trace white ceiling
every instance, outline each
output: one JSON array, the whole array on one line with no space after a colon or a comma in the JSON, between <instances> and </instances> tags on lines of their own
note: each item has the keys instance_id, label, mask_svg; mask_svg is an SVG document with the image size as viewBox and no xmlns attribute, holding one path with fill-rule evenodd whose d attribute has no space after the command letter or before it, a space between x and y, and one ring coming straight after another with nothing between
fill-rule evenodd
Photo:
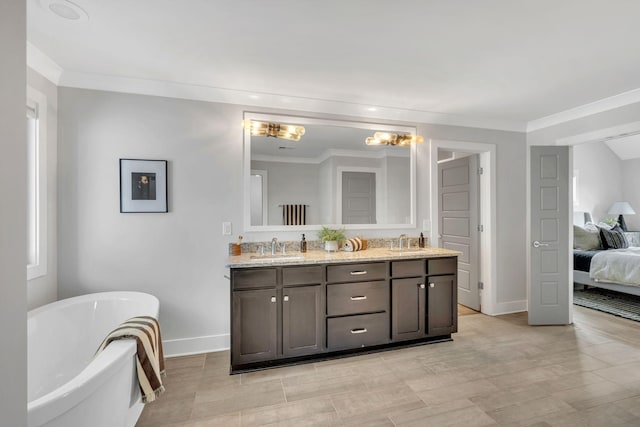
<instances>
[{"instance_id":1,"label":"white ceiling","mask_svg":"<svg viewBox=\"0 0 640 427\"><path fill-rule=\"evenodd\" d=\"M502 128L524 129L525 123L640 88L640 24L640 1L630 0L517 0L448 1L444 0L332 0L312 1L290 0L72 0L88 12L89 20L82 22L63 20L42 7L40 0L28 0L28 42L61 67L60 85L98 88L125 87L134 92L136 86L168 87L178 83L197 99L200 92L214 91L243 104L282 107L299 104L310 110L321 110L320 104L330 102L334 112L362 110L362 114L401 118L427 112L442 122L465 124L465 118L501 120ZM406 111L406 115L393 115L395 111Z\"/></svg>"},{"instance_id":2,"label":"white ceiling","mask_svg":"<svg viewBox=\"0 0 640 427\"><path fill-rule=\"evenodd\" d=\"M633 159L640 158L640 135L634 135L630 136L606 140L605 143L621 160L628 160Z\"/></svg>"}]
</instances>

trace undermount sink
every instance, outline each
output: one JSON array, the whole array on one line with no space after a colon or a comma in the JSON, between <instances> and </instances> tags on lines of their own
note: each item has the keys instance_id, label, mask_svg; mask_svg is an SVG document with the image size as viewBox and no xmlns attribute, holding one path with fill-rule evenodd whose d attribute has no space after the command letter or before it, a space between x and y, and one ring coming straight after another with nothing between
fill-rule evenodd
<instances>
[{"instance_id":1,"label":"undermount sink","mask_svg":"<svg viewBox=\"0 0 640 427\"><path fill-rule=\"evenodd\" d=\"M251 255L250 258L251 259L268 261L287 260L297 260L304 259L304 256L301 254L272 254L274 255L268 254L270 255Z\"/></svg>"}]
</instances>

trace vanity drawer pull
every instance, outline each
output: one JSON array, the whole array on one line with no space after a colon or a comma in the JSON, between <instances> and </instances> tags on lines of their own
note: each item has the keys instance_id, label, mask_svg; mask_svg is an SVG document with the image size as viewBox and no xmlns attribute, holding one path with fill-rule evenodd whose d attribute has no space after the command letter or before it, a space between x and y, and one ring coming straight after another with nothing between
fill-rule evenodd
<instances>
[{"instance_id":1,"label":"vanity drawer pull","mask_svg":"<svg viewBox=\"0 0 640 427\"><path fill-rule=\"evenodd\" d=\"M352 271L351 270L350 275L355 276L366 275L367 273L367 271L365 270L360 270L358 271Z\"/></svg>"},{"instance_id":2,"label":"vanity drawer pull","mask_svg":"<svg viewBox=\"0 0 640 427\"><path fill-rule=\"evenodd\" d=\"M352 296L349 298L353 301L366 300L367 298L367 296Z\"/></svg>"},{"instance_id":3,"label":"vanity drawer pull","mask_svg":"<svg viewBox=\"0 0 640 427\"><path fill-rule=\"evenodd\" d=\"M358 328L354 329L351 329L351 334L359 334L366 333L367 331L367 329L365 328Z\"/></svg>"}]
</instances>

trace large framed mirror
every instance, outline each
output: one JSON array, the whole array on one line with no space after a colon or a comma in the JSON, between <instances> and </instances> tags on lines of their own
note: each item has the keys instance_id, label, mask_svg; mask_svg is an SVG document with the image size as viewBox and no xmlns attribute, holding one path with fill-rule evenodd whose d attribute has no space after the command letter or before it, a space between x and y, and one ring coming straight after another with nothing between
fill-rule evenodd
<instances>
[{"instance_id":1,"label":"large framed mirror","mask_svg":"<svg viewBox=\"0 0 640 427\"><path fill-rule=\"evenodd\" d=\"M365 140L378 132L415 136L417 128L364 122L329 120L315 118L244 112L244 123L270 123L304 127L304 133L298 141L254 134L247 126L244 132L244 222L246 231L279 231L316 230L322 225L343 226L347 229L386 229L415 227L416 208L415 183L416 146L412 144L406 146L394 145L366 145Z\"/></svg>"}]
</instances>

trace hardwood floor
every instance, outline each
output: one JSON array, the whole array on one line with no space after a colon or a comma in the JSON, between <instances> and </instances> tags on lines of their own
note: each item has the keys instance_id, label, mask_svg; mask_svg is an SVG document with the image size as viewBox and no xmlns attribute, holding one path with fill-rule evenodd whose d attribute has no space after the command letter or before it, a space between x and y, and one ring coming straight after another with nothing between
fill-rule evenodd
<instances>
[{"instance_id":1,"label":"hardwood floor","mask_svg":"<svg viewBox=\"0 0 640 427\"><path fill-rule=\"evenodd\" d=\"M348 358L230 376L228 351L167 359L166 393L157 401L147 405L137 426L335 426L598 426L640 426L640 324L581 307L574 307L574 325L532 327L527 325L526 313L491 317L480 314L467 315L459 317L459 331L453 341Z\"/></svg>"}]
</instances>

